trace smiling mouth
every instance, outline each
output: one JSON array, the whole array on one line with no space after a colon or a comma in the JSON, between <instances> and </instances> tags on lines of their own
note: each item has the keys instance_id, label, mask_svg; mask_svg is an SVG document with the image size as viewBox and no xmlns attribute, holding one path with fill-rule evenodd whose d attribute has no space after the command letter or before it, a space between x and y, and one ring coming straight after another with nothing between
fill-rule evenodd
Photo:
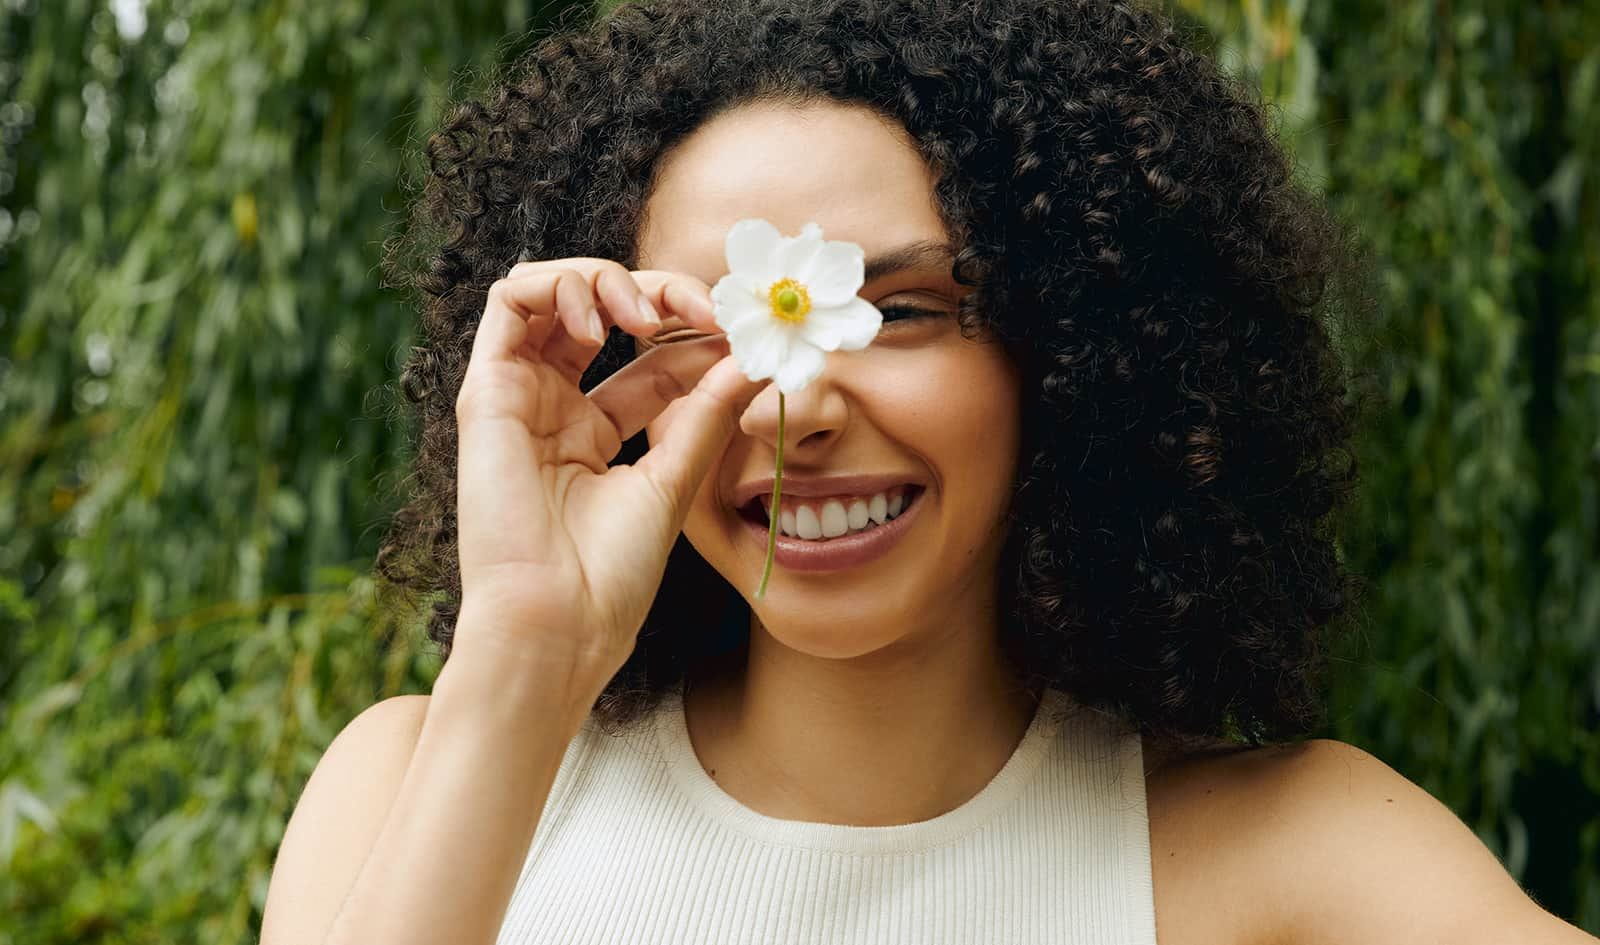
<instances>
[{"instance_id":1,"label":"smiling mouth","mask_svg":"<svg viewBox=\"0 0 1600 945\"><path fill-rule=\"evenodd\" d=\"M904 501L899 511L887 517L883 522L869 525L863 529L851 529L835 537L842 538L871 531L875 528L888 524L903 516L920 497L925 490L925 486L915 483L906 483L903 487ZM756 496L735 511L740 517L765 529L769 527L769 520L762 502L762 496ZM786 533L780 524L777 534L777 538L795 541L805 541L824 542L832 539L825 537L807 539Z\"/></svg>"}]
</instances>

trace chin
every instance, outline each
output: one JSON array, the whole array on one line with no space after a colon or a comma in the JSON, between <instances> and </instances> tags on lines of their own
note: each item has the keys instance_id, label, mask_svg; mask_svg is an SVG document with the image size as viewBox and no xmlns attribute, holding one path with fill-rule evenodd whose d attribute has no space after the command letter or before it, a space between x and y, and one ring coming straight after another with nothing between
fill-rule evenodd
<instances>
[{"instance_id":1,"label":"chin","mask_svg":"<svg viewBox=\"0 0 1600 945\"><path fill-rule=\"evenodd\" d=\"M851 611L850 617L842 619L826 610L810 612L802 616L771 614L765 617L759 609L756 615L767 635L788 649L820 659L853 659L882 650L899 642L904 632L904 623L890 612Z\"/></svg>"}]
</instances>

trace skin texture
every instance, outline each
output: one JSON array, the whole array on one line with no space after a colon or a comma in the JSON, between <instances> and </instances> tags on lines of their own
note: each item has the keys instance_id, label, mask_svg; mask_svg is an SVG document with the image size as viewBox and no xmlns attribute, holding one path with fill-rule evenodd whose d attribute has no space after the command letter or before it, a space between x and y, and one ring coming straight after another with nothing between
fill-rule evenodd
<instances>
[{"instance_id":1,"label":"skin texture","mask_svg":"<svg viewBox=\"0 0 1600 945\"><path fill-rule=\"evenodd\" d=\"M996 566L1019 441L1017 370L997 344L962 337L954 312L963 290L950 276L948 260L937 260L866 283L859 295L881 307L917 306L930 315L888 320L866 350L828 353L823 375L785 402L785 471L791 474L896 474L926 485L918 520L890 553L856 569L800 573L775 566L765 598L752 597L764 563L765 541L752 538L729 497L739 483L772 474L777 444L778 389L770 385L746 408L732 442L694 499L683 531L698 553L735 587L745 589L752 609L747 662L690 690L686 713L696 752L735 798L770 816L840 824L883 825L921 821L958 806L991 780L1017 745L1038 701L1008 671L997 642ZM728 111L696 131L665 160L647 208L640 244L640 266L686 272L713 284L725 273L724 234L740 217L763 217L789 235L813 219L827 239L857 241L869 258L909 243L949 241L932 199L933 175L904 134L869 110L832 104L791 107L761 103ZM671 407L645 429L652 443L662 439L674 420ZM769 149L770 141L804 142L803 148Z\"/></svg>"},{"instance_id":2,"label":"skin texture","mask_svg":"<svg viewBox=\"0 0 1600 945\"><path fill-rule=\"evenodd\" d=\"M1596 945L1599 940L1540 907L1519 886L1477 836L1443 804L1370 753L1333 739L1312 739L1298 744L1179 753L1146 752L1153 888L1159 945L1504 945Z\"/></svg>"}]
</instances>

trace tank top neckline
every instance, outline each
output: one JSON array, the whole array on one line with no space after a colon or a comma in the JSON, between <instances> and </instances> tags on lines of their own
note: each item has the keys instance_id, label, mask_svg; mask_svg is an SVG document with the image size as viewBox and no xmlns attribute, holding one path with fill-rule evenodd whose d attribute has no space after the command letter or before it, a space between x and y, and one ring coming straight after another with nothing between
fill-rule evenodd
<instances>
[{"instance_id":1,"label":"tank top neckline","mask_svg":"<svg viewBox=\"0 0 1600 945\"><path fill-rule=\"evenodd\" d=\"M879 826L861 826L781 819L757 812L728 794L706 771L694 751L687 727L681 686L666 697L655 716L652 730L673 781L693 805L715 822L728 826L749 837L770 843L828 852L858 854L917 852L954 841L976 829L1005 809L1033 778L1063 722L1064 693L1047 687L1026 731L1004 766L978 793L954 809L927 820L906 824Z\"/></svg>"}]
</instances>

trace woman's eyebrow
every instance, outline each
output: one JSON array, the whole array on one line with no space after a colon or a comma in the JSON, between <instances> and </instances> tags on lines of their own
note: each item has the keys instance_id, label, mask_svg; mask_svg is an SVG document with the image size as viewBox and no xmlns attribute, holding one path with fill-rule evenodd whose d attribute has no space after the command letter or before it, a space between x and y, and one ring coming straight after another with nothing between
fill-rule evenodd
<instances>
[{"instance_id":1,"label":"woman's eyebrow","mask_svg":"<svg viewBox=\"0 0 1600 945\"><path fill-rule=\"evenodd\" d=\"M947 268L954 260L953 249L949 244L932 240L919 240L881 253L866 261L864 271L864 281L869 283L884 276L907 269L941 266Z\"/></svg>"}]
</instances>

